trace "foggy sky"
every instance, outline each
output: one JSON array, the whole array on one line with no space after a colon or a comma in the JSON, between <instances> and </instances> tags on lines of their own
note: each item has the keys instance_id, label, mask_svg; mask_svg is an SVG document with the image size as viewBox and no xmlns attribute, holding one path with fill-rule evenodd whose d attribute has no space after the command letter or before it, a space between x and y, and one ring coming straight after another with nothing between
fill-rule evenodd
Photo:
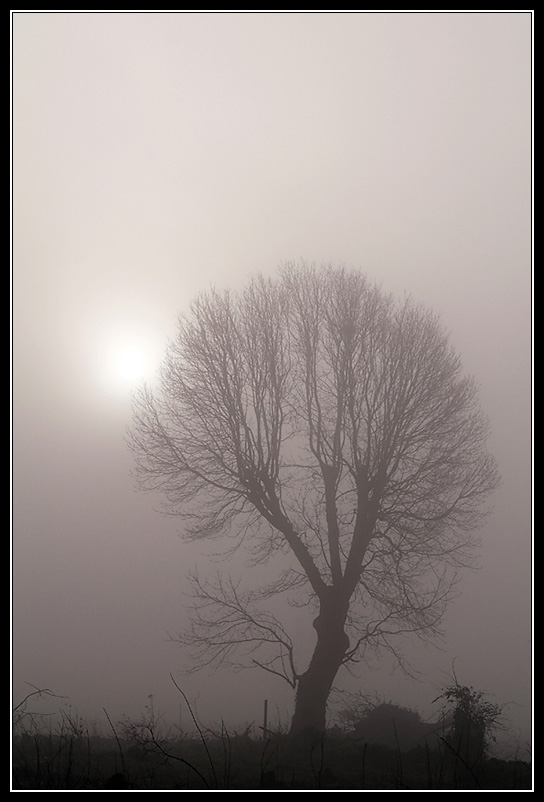
<instances>
[{"instance_id":1,"label":"foggy sky","mask_svg":"<svg viewBox=\"0 0 544 802\"><path fill-rule=\"evenodd\" d=\"M346 684L432 714L432 701L455 670L460 682L491 693L524 743L531 728L531 13L296 13L54 13L13 13L13 256L12 260L13 384L12 578L13 698L15 704L35 685L63 695L88 721L139 715L152 694L158 709L176 720L180 701L168 674L173 673L205 721L259 721L264 697L286 724L293 709L289 689L256 672L182 677L183 654L168 638L186 624L186 571L208 562L201 546L180 541L178 520L158 515L159 499L135 492L125 440L133 385L116 375L112 356L122 343L138 341L148 354L151 382L176 319L197 293L212 286L240 288L257 270L271 276L286 259L341 263L361 270L396 294L409 293L439 312L468 373L475 374L492 431L490 444L503 478L482 536L480 571L464 575L460 596L448 613L443 652L408 649L422 676L419 683L385 669L362 672L360 680L346 679ZM299 632L311 648L311 629Z\"/></svg>"}]
</instances>

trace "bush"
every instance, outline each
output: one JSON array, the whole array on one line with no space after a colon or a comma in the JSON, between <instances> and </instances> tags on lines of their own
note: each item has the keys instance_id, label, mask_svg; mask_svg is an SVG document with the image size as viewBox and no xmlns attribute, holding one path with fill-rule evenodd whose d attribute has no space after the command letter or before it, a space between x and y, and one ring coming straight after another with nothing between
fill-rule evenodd
<instances>
[{"instance_id":1,"label":"bush","mask_svg":"<svg viewBox=\"0 0 544 802\"><path fill-rule=\"evenodd\" d=\"M402 751L408 751L419 745L423 745L426 737L430 731L429 725L422 721L420 715L415 711L389 702L385 702L356 693L351 699L349 708L340 711L339 718L351 735L370 744L375 744Z\"/></svg>"},{"instance_id":2,"label":"bush","mask_svg":"<svg viewBox=\"0 0 544 802\"><path fill-rule=\"evenodd\" d=\"M488 752L491 741L495 740L495 732L501 728L500 719L502 712L502 707L488 701L484 692L478 691L471 687L461 685L456 682L446 688L441 695L433 701L442 700L445 717L449 717L451 721L451 729L444 740L454 755L459 758L470 771L474 770L482 760L488 756Z\"/></svg>"}]
</instances>

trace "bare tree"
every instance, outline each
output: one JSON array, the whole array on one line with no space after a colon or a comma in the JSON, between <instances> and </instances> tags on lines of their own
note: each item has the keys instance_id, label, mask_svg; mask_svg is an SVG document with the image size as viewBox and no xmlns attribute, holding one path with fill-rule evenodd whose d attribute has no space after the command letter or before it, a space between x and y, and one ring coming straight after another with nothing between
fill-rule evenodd
<instances>
[{"instance_id":1,"label":"bare tree","mask_svg":"<svg viewBox=\"0 0 544 802\"><path fill-rule=\"evenodd\" d=\"M436 636L459 569L470 561L486 498L499 482L494 460L486 453L487 423L479 408L474 380L463 376L460 361L435 315L408 299L396 301L359 273L343 269L286 265L276 280L255 278L241 294L209 292L196 299L189 315L179 319L179 331L164 360L159 397L144 387L136 401L131 439L141 487L163 491L169 510L185 517L184 534L189 539L224 537L248 546L253 559L273 566L274 559L290 554L290 566L265 588L246 589L225 578L213 582L195 578L197 597L194 621L185 639L196 648L199 663L235 662L243 654L297 688L292 731L324 730L327 698L340 666L366 658L372 648L396 650L396 635ZM304 671L297 670L292 642L279 620L263 608L262 599L294 589L315 607L315 650Z\"/></svg>"}]
</instances>

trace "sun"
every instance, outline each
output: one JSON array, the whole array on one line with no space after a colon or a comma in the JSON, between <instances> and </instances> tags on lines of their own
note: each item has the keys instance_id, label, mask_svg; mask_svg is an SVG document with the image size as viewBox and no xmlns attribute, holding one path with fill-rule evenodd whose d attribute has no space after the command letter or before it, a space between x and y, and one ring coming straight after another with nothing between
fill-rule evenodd
<instances>
[{"instance_id":1,"label":"sun","mask_svg":"<svg viewBox=\"0 0 544 802\"><path fill-rule=\"evenodd\" d=\"M113 373L119 377L120 381L130 384L138 382L145 378L149 371L150 365L150 356L141 343L130 342L125 344L120 345L114 349L111 356Z\"/></svg>"},{"instance_id":2,"label":"sun","mask_svg":"<svg viewBox=\"0 0 544 802\"><path fill-rule=\"evenodd\" d=\"M171 335L158 313L144 309L140 305L128 310L122 306L118 309L107 310L97 314L85 330L86 363L88 376L94 388L101 396L112 400L127 399L144 384L154 387L159 380L160 367L165 355L166 346Z\"/></svg>"},{"instance_id":3,"label":"sun","mask_svg":"<svg viewBox=\"0 0 544 802\"><path fill-rule=\"evenodd\" d=\"M123 335L117 334L110 339L105 350L103 366L103 379L111 391L118 392L124 392L132 390L145 381L150 380L157 367L158 358L150 341L139 335L127 333Z\"/></svg>"},{"instance_id":4,"label":"sun","mask_svg":"<svg viewBox=\"0 0 544 802\"><path fill-rule=\"evenodd\" d=\"M154 333L128 326L104 326L89 340L89 355L92 363L93 381L96 388L107 395L128 396L145 382L151 384L155 381L163 353L162 344Z\"/></svg>"}]
</instances>

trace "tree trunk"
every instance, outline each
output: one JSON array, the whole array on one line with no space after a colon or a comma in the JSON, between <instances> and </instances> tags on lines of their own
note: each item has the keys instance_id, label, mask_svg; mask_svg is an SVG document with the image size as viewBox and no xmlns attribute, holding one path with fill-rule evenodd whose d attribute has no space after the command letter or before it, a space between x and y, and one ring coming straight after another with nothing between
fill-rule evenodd
<instances>
[{"instance_id":1,"label":"tree trunk","mask_svg":"<svg viewBox=\"0 0 544 802\"><path fill-rule=\"evenodd\" d=\"M317 642L307 671L300 676L297 688L295 709L289 734L297 736L317 737L323 734L326 724L326 707L332 684L349 646L349 639L344 630L344 625L347 613L347 605L335 601L321 604L320 613L313 623L317 633Z\"/></svg>"}]
</instances>

